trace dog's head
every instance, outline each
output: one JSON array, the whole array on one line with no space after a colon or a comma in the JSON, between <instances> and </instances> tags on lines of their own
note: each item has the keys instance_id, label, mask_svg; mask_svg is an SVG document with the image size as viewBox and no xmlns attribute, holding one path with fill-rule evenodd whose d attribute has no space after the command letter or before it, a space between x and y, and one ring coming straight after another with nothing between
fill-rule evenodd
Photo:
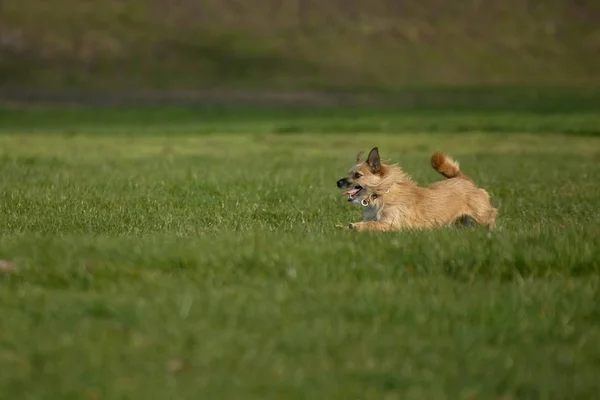
<instances>
[{"instance_id":1,"label":"dog's head","mask_svg":"<svg viewBox=\"0 0 600 400\"><path fill-rule=\"evenodd\" d=\"M366 160L361 160L362 152L357 153L356 164L348 171L348 176L342 178L337 181L337 187L341 189L348 189L341 194L348 196L348 202L361 203L362 200L369 198L375 191L382 179L383 173L383 169L380 158L378 148L374 147L370 152Z\"/></svg>"}]
</instances>

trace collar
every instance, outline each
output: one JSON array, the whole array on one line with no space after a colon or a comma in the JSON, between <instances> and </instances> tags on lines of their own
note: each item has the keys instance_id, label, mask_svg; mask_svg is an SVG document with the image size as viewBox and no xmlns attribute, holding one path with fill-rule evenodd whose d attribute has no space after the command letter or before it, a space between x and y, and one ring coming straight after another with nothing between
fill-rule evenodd
<instances>
[{"instance_id":1,"label":"collar","mask_svg":"<svg viewBox=\"0 0 600 400\"><path fill-rule=\"evenodd\" d=\"M376 200L379 196L380 197L377 193L372 193L368 198L361 200L361 205L365 207L366 207L372 204L372 202ZM390 188L384 193L382 194L387 194L392 189Z\"/></svg>"}]
</instances>

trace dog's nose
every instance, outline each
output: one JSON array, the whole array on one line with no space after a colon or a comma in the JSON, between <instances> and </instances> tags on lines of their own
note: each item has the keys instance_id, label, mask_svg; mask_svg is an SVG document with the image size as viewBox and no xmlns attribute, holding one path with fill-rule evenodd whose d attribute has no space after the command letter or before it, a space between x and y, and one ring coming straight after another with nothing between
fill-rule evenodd
<instances>
[{"instance_id":1,"label":"dog's nose","mask_svg":"<svg viewBox=\"0 0 600 400\"><path fill-rule=\"evenodd\" d=\"M338 188L342 188L344 184L345 180L346 179L341 179L337 181L337 186Z\"/></svg>"}]
</instances>

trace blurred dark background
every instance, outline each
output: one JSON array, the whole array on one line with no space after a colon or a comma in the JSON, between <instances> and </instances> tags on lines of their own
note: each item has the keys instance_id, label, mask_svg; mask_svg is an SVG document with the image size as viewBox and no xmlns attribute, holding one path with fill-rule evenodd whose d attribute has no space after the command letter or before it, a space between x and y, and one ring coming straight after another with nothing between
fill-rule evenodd
<instances>
[{"instance_id":1,"label":"blurred dark background","mask_svg":"<svg viewBox=\"0 0 600 400\"><path fill-rule=\"evenodd\" d=\"M318 91L388 91L408 87L438 87L442 86L501 87L597 86L600 82L600 0L506 0L495 2L480 0L53 0L4 0L0 5L0 91L4 94L33 96L37 93L97 92L162 94L167 93L229 93L233 96L248 92L291 93Z\"/></svg>"}]
</instances>

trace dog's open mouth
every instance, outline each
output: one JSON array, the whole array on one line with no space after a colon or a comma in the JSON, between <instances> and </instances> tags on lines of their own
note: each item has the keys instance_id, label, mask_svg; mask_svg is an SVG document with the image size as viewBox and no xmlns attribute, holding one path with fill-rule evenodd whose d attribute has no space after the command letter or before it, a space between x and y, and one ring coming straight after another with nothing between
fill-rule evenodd
<instances>
[{"instance_id":1,"label":"dog's open mouth","mask_svg":"<svg viewBox=\"0 0 600 400\"><path fill-rule=\"evenodd\" d=\"M355 185L353 188L346 191L341 194L343 195L347 195L348 197L348 201L350 201L354 200L359 193L363 190L363 187L359 185Z\"/></svg>"}]
</instances>

